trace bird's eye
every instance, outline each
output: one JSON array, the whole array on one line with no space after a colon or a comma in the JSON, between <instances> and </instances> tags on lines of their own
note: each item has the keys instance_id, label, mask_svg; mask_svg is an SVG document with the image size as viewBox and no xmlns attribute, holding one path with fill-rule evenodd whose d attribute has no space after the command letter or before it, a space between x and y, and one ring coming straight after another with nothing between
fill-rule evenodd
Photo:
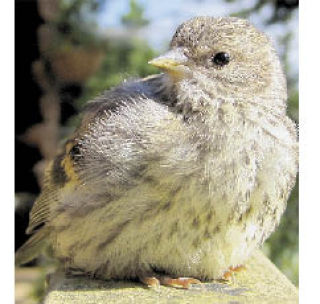
<instances>
[{"instance_id":1,"label":"bird's eye","mask_svg":"<svg viewBox=\"0 0 320 304\"><path fill-rule=\"evenodd\" d=\"M223 66L229 63L230 59L230 55L228 53L224 52L220 52L218 53L212 57L212 61L217 65L219 66Z\"/></svg>"}]
</instances>

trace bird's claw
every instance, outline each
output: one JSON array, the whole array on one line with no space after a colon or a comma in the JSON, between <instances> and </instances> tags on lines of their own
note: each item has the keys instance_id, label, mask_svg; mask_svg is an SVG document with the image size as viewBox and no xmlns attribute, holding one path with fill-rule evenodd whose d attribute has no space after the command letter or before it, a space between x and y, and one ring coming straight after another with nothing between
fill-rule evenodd
<instances>
[{"instance_id":1,"label":"bird's claw","mask_svg":"<svg viewBox=\"0 0 320 304\"><path fill-rule=\"evenodd\" d=\"M156 288L162 285L187 289L189 289L191 284L202 284L200 280L192 278L183 277L174 279L166 276L161 276L157 277L153 276L154 277L140 277L140 281L150 287L154 287Z\"/></svg>"},{"instance_id":2,"label":"bird's claw","mask_svg":"<svg viewBox=\"0 0 320 304\"><path fill-rule=\"evenodd\" d=\"M228 271L226 271L223 275L222 279L226 281L229 281L231 278L234 272L239 272L243 270L246 270L246 267L243 265L239 265L237 266L230 266Z\"/></svg>"}]
</instances>

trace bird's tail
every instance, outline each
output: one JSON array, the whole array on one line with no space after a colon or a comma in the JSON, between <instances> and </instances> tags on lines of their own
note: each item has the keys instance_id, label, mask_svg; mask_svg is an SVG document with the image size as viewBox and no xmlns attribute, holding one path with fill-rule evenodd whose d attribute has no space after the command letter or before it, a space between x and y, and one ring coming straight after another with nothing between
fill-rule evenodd
<instances>
[{"instance_id":1,"label":"bird's tail","mask_svg":"<svg viewBox=\"0 0 320 304\"><path fill-rule=\"evenodd\" d=\"M46 244L47 230L43 228L30 237L18 250L15 255L15 262L16 266L24 264L32 260L38 256L41 252Z\"/></svg>"}]
</instances>

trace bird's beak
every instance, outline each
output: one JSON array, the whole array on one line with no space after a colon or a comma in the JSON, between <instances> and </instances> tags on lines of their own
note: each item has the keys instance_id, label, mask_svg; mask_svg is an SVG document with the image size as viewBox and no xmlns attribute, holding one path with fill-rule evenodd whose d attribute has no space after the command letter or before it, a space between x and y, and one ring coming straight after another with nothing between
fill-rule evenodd
<instances>
[{"instance_id":1,"label":"bird's beak","mask_svg":"<svg viewBox=\"0 0 320 304\"><path fill-rule=\"evenodd\" d=\"M180 77L184 75L186 71L186 64L188 60L188 59L184 54L183 50L180 48L175 48L158 57L155 58L148 62L150 64L154 66L162 69L169 73L171 75L176 77L178 76Z\"/></svg>"}]
</instances>

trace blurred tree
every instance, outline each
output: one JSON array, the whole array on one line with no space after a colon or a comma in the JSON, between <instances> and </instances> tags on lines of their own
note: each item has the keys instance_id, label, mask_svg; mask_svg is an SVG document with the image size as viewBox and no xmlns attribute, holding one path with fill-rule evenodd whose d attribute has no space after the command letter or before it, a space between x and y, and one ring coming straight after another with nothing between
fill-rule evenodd
<instances>
[{"instance_id":1,"label":"blurred tree","mask_svg":"<svg viewBox=\"0 0 320 304\"><path fill-rule=\"evenodd\" d=\"M106 53L106 55L98 72L92 77L88 81L85 85L83 94L76 104L79 106L98 95L103 91L119 84L119 83L127 78L142 77L155 73L156 69L151 66L146 64L146 62L155 56L155 51L144 42L137 39L129 39L128 40L116 41L110 41Z\"/></svg>"},{"instance_id":2,"label":"blurred tree","mask_svg":"<svg viewBox=\"0 0 320 304\"><path fill-rule=\"evenodd\" d=\"M148 20L143 17L143 7L138 4L135 0L130 0L130 10L127 14L122 17L122 23L127 26L133 28L144 26L148 24L149 22Z\"/></svg>"},{"instance_id":3,"label":"blurred tree","mask_svg":"<svg viewBox=\"0 0 320 304\"><path fill-rule=\"evenodd\" d=\"M279 228L278 228L264 245L264 251L277 266L291 279L294 284L298 285L299 279L299 268L298 264L299 254L299 246L298 237L299 229L298 214L299 182L299 178L297 178L297 183L291 194L285 214L282 218Z\"/></svg>"},{"instance_id":4,"label":"blurred tree","mask_svg":"<svg viewBox=\"0 0 320 304\"><path fill-rule=\"evenodd\" d=\"M101 67L98 72L89 79L84 88L84 93L77 102L77 105L81 107L84 103L93 98L103 91L117 85L126 78L141 77L156 73L157 69L146 63L151 59L156 56L156 52L147 44L147 42L137 38L136 32L140 29L148 24L150 22L144 17L143 8L134 0L130 0L130 9L128 13L122 17L122 24L125 28L123 34L108 40L108 45L106 49L106 54Z\"/></svg>"},{"instance_id":5,"label":"blurred tree","mask_svg":"<svg viewBox=\"0 0 320 304\"><path fill-rule=\"evenodd\" d=\"M106 0L60 0L60 8L58 17L53 22L59 34L55 41L55 47L61 41L64 45L67 41L75 45L86 45L91 47L99 47L104 46L104 40L101 36L97 34L97 25L95 20L96 14L105 4Z\"/></svg>"},{"instance_id":6,"label":"blurred tree","mask_svg":"<svg viewBox=\"0 0 320 304\"><path fill-rule=\"evenodd\" d=\"M41 117L30 126L23 130L24 134L18 137L30 146L35 146L41 154L41 160L29 159L38 183L41 187L44 170L49 161L55 156L61 137L61 124L65 123L65 118L75 113L71 103L81 92L81 86L98 68L102 60L105 42L96 32L93 16L106 0L37 0L38 12L42 19L37 31L37 44L39 48L36 60L32 62L32 75L41 92L41 96L38 101L38 106ZM16 193L16 244L21 246L21 241L26 239L25 232L30 209L32 205L33 199L25 193ZM32 103L35 99L29 98L28 103ZM24 162L28 162L27 156Z\"/></svg>"},{"instance_id":7,"label":"blurred tree","mask_svg":"<svg viewBox=\"0 0 320 304\"><path fill-rule=\"evenodd\" d=\"M234 14L240 17L247 18L250 14L255 13L259 11L266 5L272 5L273 12L271 17L266 20L265 24L270 24L278 22L284 22L288 21L291 17L292 13L299 5L299 0L255 0L254 5L247 9L241 10ZM227 2L234 2L237 0L224 0Z\"/></svg>"}]
</instances>

